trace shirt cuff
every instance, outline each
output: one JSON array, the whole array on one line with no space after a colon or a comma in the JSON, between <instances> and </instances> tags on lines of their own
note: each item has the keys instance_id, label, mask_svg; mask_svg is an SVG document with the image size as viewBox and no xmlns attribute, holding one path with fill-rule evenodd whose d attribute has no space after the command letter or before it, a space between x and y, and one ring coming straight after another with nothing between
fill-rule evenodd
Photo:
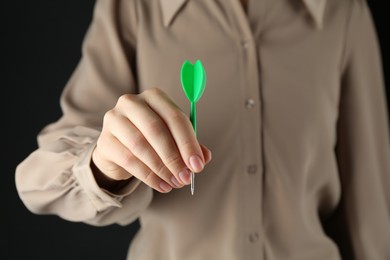
<instances>
[{"instance_id":1,"label":"shirt cuff","mask_svg":"<svg viewBox=\"0 0 390 260\"><path fill-rule=\"evenodd\" d=\"M122 207L121 201L124 197L129 195L134 192L141 182L140 180L132 176L129 183L116 192L114 193L108 191L99 187L96 181L93 173L91 167L92 154L96 145L97 140L88 146L80 158L75 164L73 170L74 174L83 188L87 195L98 211L102 211L112 206L118 207Z\"/></svg>"}]
</instances>

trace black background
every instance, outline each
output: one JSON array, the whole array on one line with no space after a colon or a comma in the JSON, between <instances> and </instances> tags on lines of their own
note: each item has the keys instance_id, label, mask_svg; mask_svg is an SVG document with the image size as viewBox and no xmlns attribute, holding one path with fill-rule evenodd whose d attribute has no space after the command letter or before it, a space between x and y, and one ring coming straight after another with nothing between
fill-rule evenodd
<instances>
[{"instance_id":1,"label":"black background","mask_svg":"<svg viewBox=\"0 0 390 260\"><path fill-rule=\"evenodd\" d=\"M91 19L94 0L71 0L61 1L45 0L15 1L11 0L0 2L1 36L0 78L1 96L1 158L0 162L1 186L1 198L5 205L0 211L2 230L1 228L0 259L125 259L129 243L138 227L138 222L123 228L116 225L98 228L79 223L71 223L54 216L36 216L29 212L22 204L16 192L14 178L15 166L36 148L36 136L43 126L55 120L61 115L58 101L62 90L80 58L81 43ZM387 92L389 93L390 73L389 10L385 7L387 1L373 1L369 1L376 25L381 45Z\"/></svg>"}]
</instances>

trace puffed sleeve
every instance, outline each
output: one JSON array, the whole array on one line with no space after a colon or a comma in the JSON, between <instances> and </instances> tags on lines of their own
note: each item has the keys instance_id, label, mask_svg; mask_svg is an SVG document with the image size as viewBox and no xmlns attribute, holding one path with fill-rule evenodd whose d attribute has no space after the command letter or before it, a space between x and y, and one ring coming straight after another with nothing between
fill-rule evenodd
<instances>
[{"instance_id":1,"label":"puffed sleeve","mask_svg":"<svg viewBox=\"0 0 390 260\"><path fill-rule=\"evenodd\" d=\"M105 191L98 186L91 171L91 155L100 132L104 114L115 105L120 95L127 93L136 93L135 53L137 22L136 2L131 0L97 0L94 10L93 19L83 43L81 60L63 92L61 98L61 105L63 116L56 122L45 127L38 136L38 148L16 167L16 186L20 197L29 210L38 214L55 214L67 220L74 221L81 221L95 225L105 225L116 223L125 225L130 223L138 217L140 212L148 206L152 198L152 190L135 178L132 178L129 184L115 194Z\"/></svg>"},{"instance_id":2,"label":"puffed sleeve","mask_svg":"<svg viewBox=\"0 0 390 260\"><path fill-rule=\"evenodd\" d=\"M344 229L344 236L350 246L350 258L358 260L374 259L379 260L390 259L390 153L389 126L382 67L377 37L369 8L365 1L352 1L353 3L348 30L346 36L345 59L342 69L342 80L338 123L336 152L342 186L342 202L341 206L342 224L339 228Z\"/></svg>"}]
</instances>

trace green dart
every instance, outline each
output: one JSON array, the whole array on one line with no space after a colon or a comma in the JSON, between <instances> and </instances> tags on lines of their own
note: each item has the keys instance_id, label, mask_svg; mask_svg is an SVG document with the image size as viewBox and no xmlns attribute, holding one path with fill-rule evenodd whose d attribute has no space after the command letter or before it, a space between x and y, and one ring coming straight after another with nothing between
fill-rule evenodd
<instances>
[{"instance_id":1,"label":"green dart","mask_svg":"<svg viewBox=\"0 0 390 260\"><path fill-rule=\"evenodd\" d=\"M194 129L196 136L197 134L196 111L196 103L201 97L204 91L206 84L206 74L203 66L200 60L197 60L193 66L187 59L183 64L181 70L181 81L182 87L188 99L191 103L190 116L190 120ZM191 172L191 194L194 195L194 185L195 177L193 172Z\"/></svg>"}]
</instances>

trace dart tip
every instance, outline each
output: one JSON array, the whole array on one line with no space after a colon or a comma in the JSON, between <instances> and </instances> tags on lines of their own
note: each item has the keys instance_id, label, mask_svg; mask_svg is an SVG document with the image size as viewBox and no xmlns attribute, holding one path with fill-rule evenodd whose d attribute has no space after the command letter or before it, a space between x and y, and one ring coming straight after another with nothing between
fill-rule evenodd
<instances>
[{"instance_id":1,"label":"dart tip","mask_svg":"<svg viewBox=\"0 0 390 260\"><path fill-rule=\"evenodd\" d=\"M191 172L191 195L194 195L194 185L195 177L193 172Z\"/></svg>"}]
</instances>

